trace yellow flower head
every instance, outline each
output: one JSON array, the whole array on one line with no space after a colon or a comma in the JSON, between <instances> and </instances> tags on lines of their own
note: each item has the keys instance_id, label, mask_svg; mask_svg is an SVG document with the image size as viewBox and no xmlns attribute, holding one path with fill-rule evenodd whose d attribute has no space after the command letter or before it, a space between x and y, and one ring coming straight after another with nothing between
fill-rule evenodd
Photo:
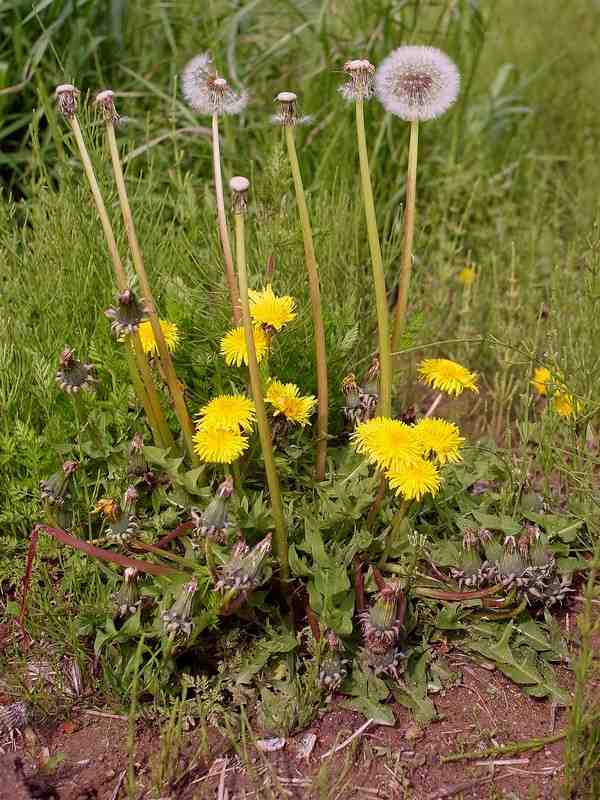
<instances>
[{"instance_id":1,"label":"yellow flower head","mask_svg":"<svg viewBox=\"0 0 600 800\"><path fill-rule=\"evenodd\" d=\"M422 450L422 454L426 456L433 454L440 464L460 462L462 459L459 451L465 440L460 434L458 427L453 423L442 419L434 418L424 418L417 423L413 429Z\"/></svg>"},{"instance_id":2,"label":"yellow flower head","mask_svg":"<svg viewBox=\"0 0 600 800\"><path fill-rule=\"evenodd\" d=\"M311 413L315 405L316 401L315 396L301 396L299 389L295 384L291 383L284 384L273 379L269 384L265 397L266 402L270 403L274 408L274 415L283 414L289 421L298 423L303 426L308 422Z\"/></svg>"},{"instance_id":3,"label":"yellow flower head","mask_svg":"<svg viewBox=\"0 0 600 800\"><path fill-rule=\"evenodd\" d=\"M158 349L153 330L149 320L143 320L139 326L139 334L142 347L145 353L151 355L157 355ZM177 345L180 337L177 325L166 320L160 319L160 325L166 345L170 351L173 351Z\"/></svg>"},{"instance_id":4,"label":"yellow flower head","mask_svg":"<svg viewBox=\"0 0 600 800\"><path fill-rule=\"evenodd\" d=\"M458 280L465 288L469 288L473 283L476 277L476 272L474 268L466 266L458 274Z\"/></svg>"},{"instance_id":5,"label":"yellow flower head","mask_svg":"<svg viewBox=\"0 0 600 800\"><path fill-rule=\"evenodd\" d=\"M427 494L436 495L441 485L441 477L438 469L431 461L421 458L410 463L405 463L396 469L391 470L386 473L390 488L407 500L415 500L419 501Z\"/></svg>"},{"instance_id":6,"label":"yellow flower head","mask_svg":"<svg viewBox=\"0 0 600 800\"><path fill-rule=\"evenodd\" d=\"M220 349L228 366L236 365L234 366L248 365L248 354L243 326L239 326L229 331L221 340ZM254 342L256 353L257 363L261 362L268 350L268 342L266 334L260 326L254 326Z\"/></svg>"},{"instance_id":7,"label":"yellow flower head","mask_svg":"<svg viewBox=\"0 0 600 800\"><path fill-rule=\"evenodd\" d=\"M251 399L239 394L234 395L219 395L201 408L199 413L200 421L200 427L209 428L213 427L235 431L239 431L240 428L245 431L251 430L255 417L255 406Z\"/></svg>"},{"instance_id":8,"label":"yellow flower head","mask_svg":"<svg viewBox=\"0 0 600 800\"><path fill-rule=\"evenodd\" d=\"M109 519L115 519L119 510L119 507L117 501L111 498L101 498L96 504L94 508L94 513L101 513L105 517Z\"/></svg>"},{"instance_id":9,"label":"yellow flower head","mask_svg":"<svg viewBox=\"0 0 600 800\"><path fill-rule=\"evenodd\" d=\"M534 372L533 378L531 382L532 386L539 396L546 396L548 392L548 384L553 382L551 371L545 367L537 367Z\"/></svg>"},{"instance_id":10,"label":"yellow flower head","mask_svg":"<svg viewBox=\"0 0 600 800\"><path fill-rule=\"evenodd\" d=\"M250 302L250 311L252 319L255 324L264 326L279 331L284 325L293 320L296 316L295 310L296 306L294 299L290 296L285 296L277 297L273 292L271 284L268 284L265 290L259 291L250 290L248 293Z\"/></svg>"},{"instance_id":11,"label":"yellow flower head","mask_svg":"<svg viewBox=\"0 0 600 800\"><path fill-rule=\"evenodd\" d=\"M582 404L566 392L559 392L552 398L551 407L556 414L563 418L575 417L581 410Z\"/></svg>"},{"instance_id":12,"label":"yellow flower head","mask_svg":"<svg viewBox=\"0 0 600 800\"><path fill-rule=\"evenodd\" d=\"M419 366L418 371L423 382L438 390L458 397L466 388L478 394L475 374L456 362L446 359L425 359Z\"/></svg>"},{"instance_id":13,"label":"yellow flower head","mask_svg":"<svg viewBox=\"0 0 600 800\"><path fill-rule=\"evenodd\" d=\"M229 464L239 458L247 449L249 442L247 437L243 436L239 429L235 430L213 426L206 426L200 425L193 437L194 441L194 450L203 461Z\"/></svg>"},{"instance_id":14,"label":"yellow flower head","mask_svg":"<svg viewBox=\"0 0 600 800\"><path fill-rule=\"evenodd\" d=\"M421 449L413 428L398 420L394 420L384 417L376 417L358 425L352 437L358 452L367 456L369 461L384 469L398 469L402 464L418 460L421 455Z\"/></svg>"}]
</instances>

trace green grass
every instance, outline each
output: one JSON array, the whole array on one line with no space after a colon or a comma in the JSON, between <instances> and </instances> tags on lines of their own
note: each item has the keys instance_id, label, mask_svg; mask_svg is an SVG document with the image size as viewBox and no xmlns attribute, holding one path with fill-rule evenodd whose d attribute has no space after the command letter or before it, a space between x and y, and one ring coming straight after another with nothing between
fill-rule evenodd
<instances>
[{"instance_id":1,"label":"green grass","mask_svg":"<svg viewBox=\"0 0 600 800\"><path fill-rule=\"evenodd\" d=\"M178 323L184 336L175 361L194 410L216 390L227 389L232 376L218 355L217 342L228 326L227 297L216 227L208 138L185 129L207 123L192 116L177 93L176 76L190 56L209 46L223 72L249 88L253 102L242 119L226 120L223 152L226 177L246 173L252 180L248 254L252 283L263 283L268 258L275 258L274 286L297 297L301 318L275 350L270 371L314 394L311 326L291 180L279 130L269 124L273 96L281 89L298 90L304 113L314 114L314 123L299 132L300 158L307 188L321 278L331 383L338 408L340 379L350 371L363 372L376 345L374 306L351 113L336 92L345 58L368 54L375 63L399 42L431 42L447 50L459 63L464 75L462 99L449 116L422 126L414 268L405 356L396 383L398 409L418 399L408 390L417 352L453 356L481 374L482 390L468 422L474 438L491 434L548 486L558 480L573 513L586 519L589 532L597 540L600 530L598 467L600 238L596 39L600 8L586 0L523 3L518 0L395 3L379 0L365 4L299 0L210 3L110 3L58 3L15 3L0 11L0 30L11 32L0 49L0 174L6 187L0 202L0 536L6 558L0 559L0 578L10 590L18 581L25 536L39 517L38 482L73 452L76 426L72 405L57 391L53 377L59 353L66 343L98 367L100 385L96 407L110 447L119 447L136 425L126 408L133 399L124 362L102 313L114 296L110 264L73 143L52 106L54 85L72 79L86 94L109 85L120 94L117 108L131 120L121 135L133 211L161 314ZM371 102L366 108L367 131L389 292L393 294L399 261L408 127ZM577 425L561 422L534 407L529 384L533 367L542 363L558 369L584 409ZM97 121L85 111L80 116L123 253L127 250L107 157ZM62 557L72 571L70 589L89 611L107 590L77 555ZM456 277L465 264L475 265L478 278L467 297ZM86 620L67 631L74 649ZM60 615L48 607L49 620L59 631ZM2 95L1 88L23 86Z\"/></svg>"}]
</instances>

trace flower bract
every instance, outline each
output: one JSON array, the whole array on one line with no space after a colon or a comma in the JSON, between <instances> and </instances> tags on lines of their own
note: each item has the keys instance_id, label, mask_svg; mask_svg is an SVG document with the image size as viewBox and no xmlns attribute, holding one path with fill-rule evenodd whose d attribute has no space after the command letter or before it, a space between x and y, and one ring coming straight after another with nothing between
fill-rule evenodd
<instances>
[{"instance_id":1,"label":"flower bract","mask_svg":"<svg viewBox=\"0 0 600 800\"><path fill-rule=\"evenodd\" d=\"M397 468L390 470L386 473L390 488L407 500L415 500L420 501L426 494L436 495L441 485L441 478L438 468L431 461L421 458L409 463L402 464Z\"/></svg>"},{"instance_id":2,"label":"flower bract","mask_svg":"<svg viewBox=\"0 0 600 800\"><path fill-rule=\"evenodd\" d=\"M299 388L295 384L291 383L285 384L273 379L270 383L265 396L265 401L273 406L275 415L281 415L285 416L287 420L298 423L303 426L308 422L310 415L315 405L316 401L315 396L301 396Z\"/></svg>"},{"instance_id":3,"label":"flower bract","mask_svg":"<svg viewBox=\"0 0 600 800\"><path fill-rule=\"evenodd\" d=\"M478 394L476 375L458 363L448 359L425 359L419 366L418 371L423 382L438 390L458 397L466 388Z\"/></svg>"},{"instance_id":4,"label":"flower bract","mask_svg":"<svg viewBox=\"0 0 600 800\"><path fill-rule=\"evenodd\" d=\"M248 353L243 325L229 331L221 340L221 344L220 348L223 355L228 366L234 366L248 365ZM254 340L257 362L260 363L266 354L268 349L268 339L263 329L259 326L254 326Z\"/></svg>"},{"instance_id":5,"label":"flower bract","mask_svg":"<svg viewBox=\"0 0 600 800\"><path fill-rule=\"evenodd\" d=\"M424 456L432 455L440 464L461 462L460 449L465 440L461 435L457 425L446 420L435 418L425 418L418 422L413 429L421 448Z\"/></svg>"},{"instance_id":6,"label":"flower bract","mask_svg":"<svg viewBox=\"0 0 600 800\"><path fill-rule=\"evenodd\" d=\"M276 296L273 291L270 283L264 290L260 291L249 290L250 311L253 322L258 325L262 325L268 328L272 328L278 331L286 324L291 321L296 317L295 308L296 305L294 299L290 296Z\"/></svg>"}]
</instances>

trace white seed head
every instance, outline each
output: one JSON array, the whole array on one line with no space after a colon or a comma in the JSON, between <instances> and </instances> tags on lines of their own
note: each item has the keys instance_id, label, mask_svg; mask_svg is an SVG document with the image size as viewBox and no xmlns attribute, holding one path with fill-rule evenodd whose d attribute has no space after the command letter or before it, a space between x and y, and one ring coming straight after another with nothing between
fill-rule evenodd
<instances>
[{"instance_id":1,"label":"white seed head","mask_svg":"<svg viewBox=\"0 0 600 800\"><path fill-rule=\"evenodd\" d=\"M231 89L226 79L218 76L212 62L211 56L207 53L202 53L191 60L184 69L181 77L182 91L185 99L192 108L199 113L208 115L219 114L237 114L244 110L248 102L248 94L244 91L238 93Z\"/></svg>"},{"instance_id":2,"label":"white seed head","mask_svg":"<svg viewBox=\"0 0 600 800\"><path fill-rule=\"evenodd\" d=\"M373 94L373 82L375 71L375 67L366 59L357 59L348 61L344 65L344 71L348 76L348 81L338 89L346 101L352 102L358 99L369 99Z\"/></svg>"},{"instance_id":3,"label":"white seed head","mask_svg":"<svg viewBox=\"0 0 600 800\"><path fill-rule=\"evenodd\" d=\"M73 117L77 109L77 100L80 94L79 90L73 84L61 84L55 88L55 96L59 110L65 117Z\"/></svg>"},{"instance_id":4,"label":"white seed head","mask_svg":"<svg viewBox=\"0 0 600 800\"><path fill-rule=\"evenodd\" d=\"M402 46L391 53L382 63L375 75L375 93L386 110L408 121L423 121L435 118L444 113L455 101L458 95L460 86L460 74L454 62L445 54L436 48L425 46Z\"/></svg>"},{"instance_id":5,"label":"white seed head","mask_svg":"<svg viewBox=\"0 0 600 800\"><path fill-rule=\"evenodd\" d=\"M233 192L247 192L250 186L250 181L246 177L240 176L235 176L231 178L229 183L230 187Z\"/></svg>"}]
</instances>

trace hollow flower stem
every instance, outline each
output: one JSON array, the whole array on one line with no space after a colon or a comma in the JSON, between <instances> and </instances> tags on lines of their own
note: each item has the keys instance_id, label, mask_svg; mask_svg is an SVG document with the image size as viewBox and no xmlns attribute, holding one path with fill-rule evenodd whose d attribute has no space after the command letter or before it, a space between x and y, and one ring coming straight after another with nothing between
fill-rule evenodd
<instances>
[{"instance_id":1,"label":"hollow flower stem","mask_svg":"<svg viewBox=\"0 0 600 800\"><path fill-rule=\"evenodd\" d=\"M392 339L392 350L397 350L400 338L404 330L412 265L412 252L414 233L417 165L418 157L418 119L410 122L410 133L404 220L404 232L398 298L396 307L394 327Z\"/></svg>"},{"instance_id":2,"label":"hollow flower stem","mask_svg":"<svg viewBox=\"0 0 600 800\"><path fill-rule=\"evenodd\" d=\"M397 537L403 522L409 509L411 504L410 501L403 500L400 507L394 516L392 522L392 526L386 537L384 545L384 549L378 563L378 567L382 568L388 560L389 554L392 544Z\"/></svg>"},{"instance_id":3,"label":"hollow flower stem","mask_svg":"<svg viewBox=\"0 0 600 800\"><path fill-rule=\"evenodd\" d=\"M391 417L392 373L392 363L389 316L384 272L369 166L364 119L364 102L361 97L355 101L357 138L361 179L362 193L371 259L377 311L380 367L379 386L379 415Z\"/></svg>"},{"instance_id":4,"label":"hollow flower stem","mask_svg":"<svg viewBox=\"0 0 600 800\"><path fill-rule=\"evenodd\" d=\"M185 401L182 388L176 375L172 359L164 338L154 300L145 268L130 207L113 123L109 118L106 122L107 135L113 170L126 231L134 265L140 284L142 294L171 396L175 412L180 424L186 448L193 466L198 466L200 462L193 445L193 425Z\"/></svg>"},{"instance_id":5,"label":"hollow flower stem","mask_svg":"<svg viewBox=\"0 0 600 800\"><path fill-rule=\"evenodd\" d=\"M284 126L287 148L295 190L296 200L303 236L304 251L314 329L317 379L317 446L315 476L318 481L324 480L326 467L328 426L328 382L325 337L321 302L319 278L312 233L296 149L294 135L292 126Z\"/></svg>"},{"instance_id":6,"label":"hollow flower stem","mask_svg":"<svg viewBox=\"0 0 600 800\"><path fill-rule=\"evenodd\" d=\"M132 336L135 358L131 357L129 349L127 353L127 360L133 385L139 400L143 406L156 444L164 449L174 446L174 441L163 412L158 395L151 376L138 334ZM115 274L117 286L120 292L127 290L127 277L119 255L113 230L77 117L72 115L67 118L73 132L108 247Z\"/></svg>"},{"instance_id":7,"label":"hollow flower stem","mask_svg":"<svg viewBox=\"0 0 600 800\"><path fill-rule=\"evenodd\" d=\"M237 327L241 324L241 311L239 301L239 290L233 260L225 211L220 149L218 114L212 114L212 142L213 166L217 208L217 215L220 238L224 257L226 276L234 320Z\"/></svg>"},{"instance_id":8,"label":"hollow flower stem","mask_svg":"<svg viewBox=\"0 0 600 800\"><path fill-rule=\"evenodd\" d=\"M240 290L240 300L245 337L248 354L248 363L251 389L255 406L257 424L269 490L271 498L271 504L275 525L274 547L280 566L280 579L286 582L289 578L288 542L287 531L284 517L279 480L274 458L271 429L268 421L259 369L257 361L249 302L245 252L245 230L243 213L235 212L234 217L237 266Z\"/></svg>"}]
</instances>

